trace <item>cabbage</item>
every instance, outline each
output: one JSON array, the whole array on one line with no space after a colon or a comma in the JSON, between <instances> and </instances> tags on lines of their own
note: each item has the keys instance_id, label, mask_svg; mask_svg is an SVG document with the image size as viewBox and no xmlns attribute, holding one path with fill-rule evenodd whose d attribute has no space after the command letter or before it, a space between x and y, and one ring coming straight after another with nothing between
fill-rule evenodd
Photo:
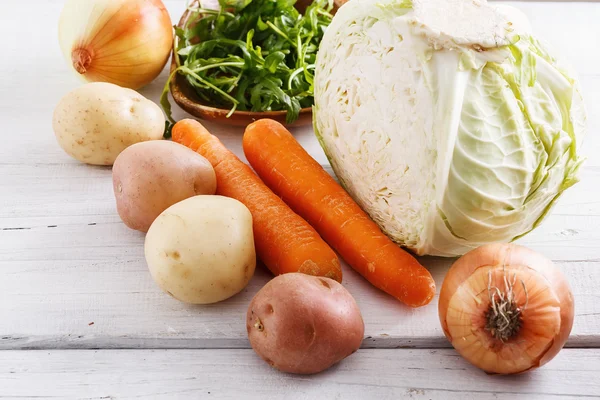
<instances>
[{"instance_id":1,"label":"cabbage","mask_svg":"<svg viewBox=\"0 0 600 400\"><path fill-rule=\"evenodd\" d=\"M576 152L584 133L586 117L580 92L572 74L552 57L549 52L532 34L526 17L515 9L469 0L404 1L400 0L351 0L338 11L321 42L316 64L314 120L315 132L339 180L350 194L394 242L421 254L456 256L485 243L514 241L538 226L563 191L577 182L577 173L582 161Z\"/></svg>"}]
</instances>

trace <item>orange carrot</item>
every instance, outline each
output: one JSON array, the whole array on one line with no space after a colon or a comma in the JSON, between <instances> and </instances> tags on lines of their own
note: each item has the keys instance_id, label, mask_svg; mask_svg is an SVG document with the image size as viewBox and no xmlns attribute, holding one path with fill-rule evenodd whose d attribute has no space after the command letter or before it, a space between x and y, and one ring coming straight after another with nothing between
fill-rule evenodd
<instances>
[{"instance_id":1,"label":"orange carrot","mask_svg":"<svg viewBox=\"0 0 600 400\"><path fill-rule=\"evenodd\" d=\"M255 122L247 127L243 140L243 149L248 160L261 179L295 211L314 227L321 235L340 255L351 266L375 286L413 308L430 303L435 293L435 283L430 273L414 257L391 241L345 191L300 145L286 128L274 120L264 119Z\"/></svg>"},{"instance_id":2,"label":"orange carrot","mask_svg":"<svg viewBox=\"0 0 600 400\"><path fill-rule=\"evenodd\" d=\"M233 198L243 203L252 213L255 244L258 256L274 275L292 272L298 272L331 278L341 282L342 274L340 263L336 254L310 225L293 211L261 181L259 177L220 142L218 138L212 135L196 120L186 119L175 124L172 131L173 140L190 148L208 159L214 167L217 179L217 194Z\"/></svg>"}]
</instances>

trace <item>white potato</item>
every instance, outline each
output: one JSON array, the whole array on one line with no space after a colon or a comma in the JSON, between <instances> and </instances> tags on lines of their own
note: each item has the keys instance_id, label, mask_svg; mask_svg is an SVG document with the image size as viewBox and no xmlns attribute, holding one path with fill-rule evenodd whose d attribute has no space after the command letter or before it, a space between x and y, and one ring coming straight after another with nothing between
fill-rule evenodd
<instances>
[{"instance_id":1,"label":"white potato","mask_svg":"<svg viewBox=\"0 0 600 400\"><path fill-rule=\"evenodd\" d=\"M70 92L61 99L54 112L53 121L53 128L59 144L69 155L82 162L97 165L112 165L117 157L124 149L133 144L144 141L161 139L165 128L165 120L164 115L160 107L133 90L120 87L114 84L97 82L86 84Z\"/></svg>"},{"instance_id":2,"label":"white potato","mask_svg":"<svg viewBox=\"0 0 600 400\"><path fill-rule=\"evenodd\" d=\"M224 300L240 292L253 276L256 264L256 258L252 226L252 217L249 210L237 200L221 196L201 195L189 198L173 205L160 214L151 226L147 234L145 244L145 256L150 271L157 284L166 292L181 301L194 304L208 304Z\"/></svg>"}]
</instances>

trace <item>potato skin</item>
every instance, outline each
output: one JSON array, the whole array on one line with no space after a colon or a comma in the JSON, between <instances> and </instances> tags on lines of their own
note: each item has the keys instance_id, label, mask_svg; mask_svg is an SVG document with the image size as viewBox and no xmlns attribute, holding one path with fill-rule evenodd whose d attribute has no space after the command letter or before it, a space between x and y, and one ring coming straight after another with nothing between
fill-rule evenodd
<instances>
[{"instance_id":1,"label":"potato skin","mask_svg":"<svg viewBox=\"0 0 600 400\"><path fill-rule=\"evenodd\" d=\"M151 140L157 140L162 138L165 126L165 119L160 107L133 90L124 88L108 83L95 82L83 85L66 94L59 102L55 109L53 117L53 129L59 144L67 154L84 163L96 165L112 165L119 154L126 148L135 143Z\"/></svg>"},{"instance_id":2,"label":"potato skin","mask_svg":"<svg viewBox=\"0 0 600 400\"><path fill-rule=\"evenodd\" d=\"M253 276L256 264L256 258L252 227L252 217L250 212L240 201L220 196L201 195L186 199L168 208L153 222L146 236L145 245L145 256L152 277L163 290L180 301L193 304L206 304L218 302L233 296L242 290Z\"/></svg>"},{"instance_id":3,"label":"potato skin","mask_svg":"<svg viewBox=\"0 0 600 400\"><path fill-rule=\"evenodd\" d=\"M172 205L187 198L197 195L211 195L215 194L217 182L214 170L210 162L197 153L182 145L173 142L160 140L137 143L124 150L117 158L113 166L113 187L116 200L117 210L124 223L129 227L146 233L154 220L166 209Z\"/></svg>"},{"instance_id":4,"label":"potato skin","mask_svg":"<svg viewBox=\"0 0 600 400\"><path fill-rule=\"evenodd\" d=\"M258 292L249 305L246 321L248 336L253 349L270 365L284 372L303 374L311 374L321 372L355 352L361 345L364 333L364 323L359 308L350 293L338 282L328 278L311 276L299 273L287 273L279 276L270 281Z\"/></svg>"}]
</instances>

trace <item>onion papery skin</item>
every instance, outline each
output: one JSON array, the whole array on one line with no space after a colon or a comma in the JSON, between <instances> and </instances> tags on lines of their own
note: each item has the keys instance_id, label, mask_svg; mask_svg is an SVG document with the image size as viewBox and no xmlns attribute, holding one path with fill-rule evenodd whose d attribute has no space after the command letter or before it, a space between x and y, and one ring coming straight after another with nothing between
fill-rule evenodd
<instances>
[{"instance_id":1,"label":"onion papery skin","mask_svg":"<svg viewBox=\"0 0 600 400\"><path fill-rule=\"evenodd\" d=\"M574 314L574 303L572 293L566 278L550 260L530 249L512 244L490 244L471 251L456 261L448 272L441 288L438 311L444 333L455 349L471 363L489 373L500 374L519 373L542 366L556 356L564 345L572 329ZM494 338L485 328L487 312L490 306L489 284L505 291L504 276L510 281L514 280L513 294L518 305L525 308L522 312L522 324L516 335L505 341Z\"/></svg>"},{"instance_id":2,"label":"onion papery skin","mask_svg":"<svg viewBox=\"0 0 600 400\"><path fill-rule=\"evenodd\" d=\"M62 51L67 63L75 73L87 82L107 82L133 89L137 89L149 83L159 75L167 62L173 43L173 30L169 14L161 0L67 0L60 17L59 26L59 39Z\"/></svg>"}]
</instances>

